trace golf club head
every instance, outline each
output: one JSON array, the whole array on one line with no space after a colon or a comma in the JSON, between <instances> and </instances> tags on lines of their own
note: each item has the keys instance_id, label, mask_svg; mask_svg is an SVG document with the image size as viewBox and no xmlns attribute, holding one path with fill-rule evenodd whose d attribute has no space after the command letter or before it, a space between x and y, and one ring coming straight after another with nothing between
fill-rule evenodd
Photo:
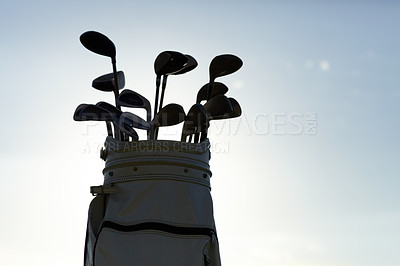
<instances>
[{"instance_id":1,"label":"golf club head","mask_svg":"<svg viewBox=\"0 0 400 266\"><path fill-rule=\"evenodd\" d=\"M133 108L144 108L147 112L151 112L151 105L147 98L134 91L127 89L126 89L121 92L117 101L121 106Z\"/></svg>"},{"instance_id":2,"label":"golf club head","mask_svg":"<svg viewBox=\"0 0 400 266\"><path fill-rule=\"evenodd\" d=\"M114 118L112 116L109 112L97 106L92 104L88 104L82 108L79 114L76 118L76 120L74 116L75 121L113 121Z\"/></svg>"},{"instance_id":3,"label":"golf club head","mask_svg":"<svg viewBox=\"0 0 400 266\"><path fill-rule=\"evenodd\" d=\"M154 65L154 69L157 76L166 75L170 75L183 69L188 62L189 58L179 52L173 51L164 51L159 54L156 59Z\"/></svg>"},{"instance_id":4,"label":"golf club head","mask_svg":"<svg viewBox=\"0 0 400 266\"><path fill-rule=\"evenodd\" d=\"M92 85L92 87L98 90L103 91L110 92L114 91L115 87L114 75L113 73L110 73L100 76L93 80ZM117 74L117 81L119 89L119 90L124 88L125 86L125 79L124 72L122 71L118 71Z\"/></svg>"},{"instance_id":5,"label":"golf club head","mask_svg":"<svg viewBox=\"0 0 400 266\"><path fill-rule=\"evenodd\" d=\"M230 100L224 95L217 95L209 100L208 102L204 104L204 107L207 113L209 120L213 120L222 119L228 118L229 116L233 111L233 109Z\"/></svg>"},{"instance_id":6,"label":"golf club head","mask_svg":"<svg viewBox=\"0 0 400 266\"><path fill-rule=\"evenodd\" d=\"M186 115L182 106L177 104L169 104L165 106L156 114L157 115L153 118L152 123L158 127L163 126L170 126L178 124L184 121Z\"/></svg>"},{"instance_id":7,"label":"golf club head","mask_svg":"<svg viewBox=\"0 0 400 266\"><path fill-rule=\"evenodd\" d=\"M140 117L132 113L128 112L123 112L120 117L119 120L119 124L123 123L130 126L131 127L139 129L148 130L150 129L150 124L146 121L144 120Z\"/></svg>"},{"instance_id":8,"label":"golf club head","mask_svg":"<svg viewBox=\"0 0 400 266\"><path fill-rule=\"evenodd\" d=\"M188 58L188 61L186 65L180 70L172 74L174 75L178 75L186 73L196 68L198 65L197 61L191 56L186 54L185 56Z\"/></svg>"},{"instance_id":9,"label":"golf club head","mask_svg":"<svg viewBox=\"0 0 400 266\"><path fill-rule=\"evenodd\" d=\"M233 110L229 117L230 118L235 118L241 116L242 112L241 106L239 104L235 99L230 97L231 98L228 98L231 104Z\"/></svg>"},{"instance_id":10,"label":"golf club head","mask_svg":"<svg viewBox=\"0 0 400 266\"><path fill-rule=\"evenodd\" d=\"M151 122L151 130L149 138L151 139L155 139L156 132L157 128L164 126L172 126L180 123L183 122L186 116L183 107L177 104L169 104L165 106L156 114Z\"/></svg>"},{"instance_id":11,"label":"golf club head","mask_svg":"<svg viewBox=\"0 0 400 266\"><path fill-rule=\"evenodd\" d=\"M133 139L133 141L137 141L139 138L138 134L137 133L129 124L125 123L125 120L119 120L118 127L120 131Z\"/></svg>"},{"instance_id":12,"label":"golf club head","mask_svg":"<svg viewBox=\"0 0 400 266\"><path fill-rule=\"evenodd\" d=\"M118 109L114 106L106 102L101 101L96 104L96 106L106 111L110 114L111 114L114 119L113 122L115 122L117 125L118 120L122 113L122 111Z\"/></svg>"},{"instance_id":13,"label":"golf club head","mask_svg":"<svg viewBox=\"0 0 400 266\"><path fill-rule=\"evenodd\" d=\"M87 31L80 36L80 41L84 47L93 52L97 54L105 56L110 57L115 60L116 52L116 48L114 44L108 37L101 33L94 31Z\"/></svg>"},{"instance_id":14,"label":"golf club head","mask_svg":"<svg viewBox=\"0 0 400 266\"><path fill-rule=\"evenodd\" d=\"M210 81L214 81L217 77L219 77L231 74L235 72L241 68L243 64L243 61L238 57L234 55L230 54L222 54L224 55L219 55L213 58L211 62L209 67L209 71Z\"/></svg>"},{"instance_id":15,"label":"golf club head","mask_svg":"<svg viewBox=\"0 0 400 266\"><path fill-rule=\"evenodd\" d=\"M223 95L229 91L228 87L224 84L220 82L214 82L213 89L210 98L212 98L218 95ZM209 84L208 82L207 84L203 85L199 91L198 92L197 96L196 103L199 103L204 100L207 100L207 96Z\"/></svg>"},{"instance_id":16,"label":"golf club head","mask_svg":"<svg viewBox=\"0 0 400 266\"><path fill-rule=\"evenodd\" d=\"M80 116L82 109L83 109L89 104L82 104L78 105L74 113L73 118L74 121L82 121Z\"/></svg>"},{"instance_id":17,"label":"golf club head","mask_svg":"<svg viewBox=\"0 0 400 266\"><path fill-rule=\"evenodd\" d=\"M203 130L209 127L209 123L208 116L207 116L205 108L200 104L194 104L190 109L187 114L185 120L182 130L181 141L186 141L187 136L197 133L199 133Z\"/></svg>"}]
</instances>

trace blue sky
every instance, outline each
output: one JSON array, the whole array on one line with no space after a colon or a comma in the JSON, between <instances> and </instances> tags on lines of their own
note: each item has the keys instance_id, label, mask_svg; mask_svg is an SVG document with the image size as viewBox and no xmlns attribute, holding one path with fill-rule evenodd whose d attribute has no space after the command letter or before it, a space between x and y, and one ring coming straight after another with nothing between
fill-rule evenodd
<instances>
[{"instance_id":1,"label":"blue sky","mask_svg":"<svg viewBox=\"0 0 400 266\"><path fill-rule=\"evenodd\" d=\"M243 117L229 121L212 123L210 133L213 149L211 164L215 215L224 265L320 266L355 265L399 266L400 228L400 165L400 108L399 49L400 3L393 1L171 1L167 2L97 1L58 1L2 1L0 14L1 80L3 126L0 135L2 151L0 156L1 178L0 208L3 218L0 223L0 265L55 265L78 265L82 262L88 205L92 197L88 192L91 185L101 184L103 163L97 156L105 137L105 125L96 123L85 124L74 122L72 116L75 107L82 102L95 103L101 100L113 102L113 95L93 90L90 85L93 78L112 71L109 59L88 52L79 42L79 35L88 30L97 30L109 36L117 45L117 67L125 72L127 82L126 87L137 91L153 102L155 77L153 67L154 58L163 50L175 50L190 54L200 63L197 69L183 76L169 78L165 101L180 103L187 111L194 102L197 91L208 79L208 64L214 56L224 53L237 54L244 62L243 68L233 75L218 79L230 88L229 95L239 101L243 110ZM178 139L180 127L160 130L160 135L169 139Z\"/></svg>"}]
</instances>

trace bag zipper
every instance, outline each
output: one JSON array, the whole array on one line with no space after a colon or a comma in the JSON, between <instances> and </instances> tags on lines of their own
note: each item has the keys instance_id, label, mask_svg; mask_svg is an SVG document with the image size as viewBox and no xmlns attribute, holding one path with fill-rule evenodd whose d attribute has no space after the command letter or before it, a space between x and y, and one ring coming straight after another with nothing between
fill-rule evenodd
<instances>
[{"instance_id":1,"label":"bag zipper","mask_svg":"<svg viewBox=\"0 0 400 266\"><path fill-rule=\"evenodd\" d=\"M217 236L215 230L213 229L201 227L180 227L162 223L154 222L147 222L131 225L122 225L114 222L108 221L103 221L102 225L98 232L93 250L93 266L95 265L95 252L100 233L101 233L103 228L110 228L119 231L126 232L130 232L148 230L153 230L165 232L173 234L182 235L204 235L210 237L212 242L214 242Z\"/></svg>"},{"instance_id":2,"label":"bag zipper","mask_svg":"<svg viewBox=\"0 0 400 266\"><path fill-rule=\"evenodd\" d=\"M209 228L195 227L181 227L165 224L164 223L150 222L141 223L133 225L123 225L119 224L109 221L104 221L101 227L101 229L105 228L109 228L114 229L119 231L128 232L147 230L153 230L162 231L174 234L185 235L205 235L211 237L216 234L214 230Z\"/></svg>"}]
</instances>

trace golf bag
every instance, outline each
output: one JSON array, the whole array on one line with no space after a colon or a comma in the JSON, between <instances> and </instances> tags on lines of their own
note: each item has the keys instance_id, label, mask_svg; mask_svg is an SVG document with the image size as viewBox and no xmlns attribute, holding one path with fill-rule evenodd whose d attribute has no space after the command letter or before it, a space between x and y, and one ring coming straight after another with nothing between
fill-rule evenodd
<instances>
[{"instance_id":1,"label":"golf bag","mask_svg":"<svg viewBox=\"0 0 400 266\"><path fill-rule=\"evenodd\" d=\"M208 139L200 143L192 143L164 140L154 140L130 142L123 142L107 137L101 157L107 162L103 171L104 177L104 185L91 188L91 192L96 196L90 204L89 209L85 247L84 266L198 266L220 266L219 247L213 215L213 205L210 193L210 181L211 173L209 167L210 152Z\"/></svg>"}]
</instances>

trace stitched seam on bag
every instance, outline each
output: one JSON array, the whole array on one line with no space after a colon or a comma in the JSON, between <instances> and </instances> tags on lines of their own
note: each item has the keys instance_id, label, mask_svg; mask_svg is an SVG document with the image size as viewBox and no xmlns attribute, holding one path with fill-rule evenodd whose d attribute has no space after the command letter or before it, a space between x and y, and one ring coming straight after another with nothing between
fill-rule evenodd
<instances>
[{"instance_id":1,"label":"stitched seam on bag","mask_svg":"<svg viewBox=\"0 0 400 266\"><path fill-rule=\"evenodd\" d=\"M130 161L139 161L137 162L143 161L139 159L135 160L137 158L146 158L146 160L151 159L155 157L161 157L163 160L161 162L169 159L170 160L187 161L185 162L192 163L201 164L205 166L205 167L209 167L209 164L201 160L191 159L186 157L170 155L166 156L162 154L138 155L139 156L131 156L119 157L112 160L107 161L106 163L106 167L108 167L107 164L112 164L112 162L117 161L129 160ZM154 159L151 161L157 161L160 159L156 158L158 159Z\"/></svg>"},{"instance_id":2,"label":"stitched seam on bag","mask_svg":"<svg viewBox=\"0 0 400 266\"><path fill-rule=\"evenodd\" d=\"M206 172L210 177L212 176L212 172L207 168L191 164L179 163L181 162L173 161L169 161L168 164L162 164L157 161L148 161L144 162L142 161L141 163L129 162L121 162L117 164L107 166L102 171L104 175L109 171L112 170L117 170L125 168L135 167L137 166L142 167L147 166L151 166L174 167L190 168L197 171Z\"/></svg>"},{"instance_id":3,"label":"stitched seam on bag","mask_svg":"<svg viewBox=\"0 0 400 266\"><path fill-rule=\"evenodd\" d=\"M186 176L179 175L159 174L145 174L141 175L128 175L111 178L106 178L104 184L108 184L116 182L126 181L130 180L134 181L135 180L177 180L187 182L195 183L203 185L210 187L210 183L206 181L204 181L198 178Z\"/></svg>"},{"instance_id":4,"label":"stitched seam on bag","mask_svg":"<svg viewBox=\"0 0 400 266\"><path fill-rule=\"evenodd\" d=\"M197 183L208 184L210 183L206 181L202 181L201 179L192 177L178 175L160 174L144 174L142 175L129 175L121 176L113 178L107 178L106 181L111 180L109 181L118 180L127 180L134 179L132 180L138 179L142 180L149 179L164 179L168 180L171 179L175 180L176 179L184 181L192 181Z\"/></svg>"}]
</instances>

